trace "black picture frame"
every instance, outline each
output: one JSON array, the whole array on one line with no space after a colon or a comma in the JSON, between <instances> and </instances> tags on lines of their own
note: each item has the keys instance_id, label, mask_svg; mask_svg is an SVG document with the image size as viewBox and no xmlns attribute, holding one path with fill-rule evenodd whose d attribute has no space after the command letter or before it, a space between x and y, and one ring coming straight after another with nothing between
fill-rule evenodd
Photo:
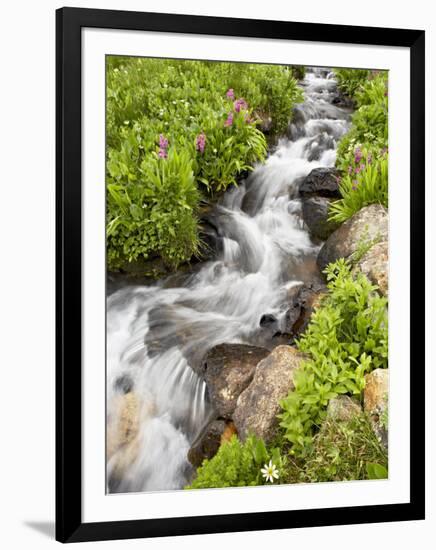
<instances>
[{"instance_id":1,"label":"black picture frame","mask_svg":"<svg viewBox=\"0 0 436 550\"><path fill-rule=\"evenodd\" d=\"M424 414L425 408L422 390L424 383L424 216L424 153L425 31L399 29L256 20L71 8L63 8L56 11L56 178L57 182L56 251L56 363L56 540L63 542L72 542L244 531L346 524L385 522L424 519ZM410 49L410 92L411 228L410 241L411 247L410 402L411 406L410 485L410 502L394 504L224 515L82 523L82 451L81 408L82 314L81 145L81 56L82 46L81 31L84 27L263 38L405 47Z\"/></svg>"}]
</instances>

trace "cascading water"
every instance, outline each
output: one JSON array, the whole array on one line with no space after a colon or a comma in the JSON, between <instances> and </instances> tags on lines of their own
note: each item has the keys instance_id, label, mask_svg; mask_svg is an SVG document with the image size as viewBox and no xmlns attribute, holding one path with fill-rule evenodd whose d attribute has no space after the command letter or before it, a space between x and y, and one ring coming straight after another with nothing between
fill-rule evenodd
<instances>
[{"instance_id":1,"label":"cascading water","mask_svg":"<svg viewBox=\"0 0 436 550\"><path fill-rule=\"evenodd\" d=\"M273 314L279 324L284 321L289 289L314 276L314 266L319 245L312 242L302 220L298 184L313 168L334 166L337 142L348 129L349 113L331 103L337 94L333 75L322 69L309 69L302 85L305 91L305 102L297 106L286 138L282 138L264 165L259 165L239 187L229 190L209 216L223 242L222 251L215 260L201 264L194 274L186 275L178 287L171 277L152 286L128 286L108 296L107 331L108 350L107 359L108 487L109 492L132 492L180 489L190 480L192 469L187 459L188 450L213 415L205 384L195 371L208 349L220 343L243 343L268 346L267 336L259 321L265 313ZM121 422L127 439L122 446L111 445L111 440Z\"/></svg>"}]
</instances>

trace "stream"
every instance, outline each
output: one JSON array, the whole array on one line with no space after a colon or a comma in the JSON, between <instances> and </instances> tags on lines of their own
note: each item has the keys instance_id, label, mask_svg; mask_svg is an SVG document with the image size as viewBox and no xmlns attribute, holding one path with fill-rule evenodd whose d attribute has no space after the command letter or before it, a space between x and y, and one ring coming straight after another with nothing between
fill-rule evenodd
<instances>
[{"instance_id":1,"label":"stream","mask_svg":"<svg viewBox=\"0 0 436 550\"><path fill-rule=\"evenodd\" d=\"M265 314L273 315L279 331L285 320L289 291L292 287L317 277L316 258L321 243L312 242L302 219L298 185L314 168L334 166L337 142L348 129L350 113L332 103L337 94L336 81L326 69L309 69L302 83L306 100L297 106L286 137L281 138L263 165L258 165L245 181L226 192L209 216L221 239L222 250L214 260L201 263L192 272L179 277L170 276L150 286L127 286L109 294L107 302L107 406L108 440L107 482L108 492L136 492L181 489L190 481L193 471L186 457L190 447L214 415L204 382L195 372L207 350L220 343L241 343L271 347L271 336L260 321ZM126 432L134 435L121 446L111 443L121 422Z\"/></svg>"}]
</instances>

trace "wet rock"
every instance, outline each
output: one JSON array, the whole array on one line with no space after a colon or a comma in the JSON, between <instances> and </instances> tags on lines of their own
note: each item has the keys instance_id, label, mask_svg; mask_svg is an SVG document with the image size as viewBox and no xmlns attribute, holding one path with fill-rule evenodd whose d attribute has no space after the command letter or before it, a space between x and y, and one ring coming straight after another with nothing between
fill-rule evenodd
<instances>
[{"instance_id":1,"label":"wet rock","mask_svg":"<svg viewBox=\"0 0 436 550\"><path fill-rule=\"evenodd\" d=\"M311 142L308 145L309 150L307 158L309 162L312 162L320 159L323 153L328 149L334 149L334 141L333 137L326 134L322 134L313 138Z\"/></svg>"},{"instance_id":2,"label":"wet rock","mask_svg":"<svg viewBox=\"0 0 436 550\"><path fill-rule=\"evenodd\" d=\"M260 361L256 368L253 380L244 392L239 396L233 418L239 436L244 439L251 433L269 442L274 436L278 425L277 415L280 410L279 402L294 388L293 375L305 356L290 346L282 345L277 347L266 357Z\"/></svg>"},{"instance_id":3,"label":"wet rock","mask_svg":"<svg viewBox=\"0 0 436 550\"><path fill-rule=\"evenodd\" d=\"M307 198L310 197L317 196L331 198L341 198L338 181L339 171L334 168L321 168L323 167L313 169L300 185L299 190L300 196Z\"/></svg>"},{"instance_id":4,"label":"wet rock","mask_svg":"<svg viewBox=\"0 0 436 550\"><path fill-rule=\"evenodd\" d=\"M359 402L351 397L344 395L340 395L335 398L330 400L327 409L327 419L343 422L347 422L351 420L356 416L362 414L362 409Z\"/></svg>"},{"instance_id":5,"label":"wet rock","mask_svg":"<svg viewBox=\"0 0 436 550\"><path fill-rule=\"evenodd\" d=\"M274 315L270 314L263 314L261 318L259 324L262 327L269 327L273 325L277 324L277 319Z\"/></svg>"},{"instance_id":6,"label":"wet rock","mask_svg":"<svg viewBox=\"0 0 436 550\"><path fill-rule=\"evenodd\" d=\"M209 221L201 220L199 224L200 248L198 258L204 261L216 259L223 251L223 238L219 234L218 230Z\"/></svg>"},{"instance_id":7,"label":"wet rock","mask_svg":"<svg viewBox=\"0 0 436 550\"><path fill-rule=\"evenodd\" d=\"M304 222L306 223L312 238L324 241L339 227L339 224L328 220L329 210L329 206L332 200L328 198L315 196L317 197L310 197L303 201L302 208Z\"/></svg>"},{"instance_id":8,"label":"wet rock","mask_svg":"<svg viewBox=\"0 0 436 550\"><path fill-rule=\"evenodd\" d=\"M126 394L132 391L133 389L133 379L127 374L123 374L116 379L114 383L114 388L118 391L122 393Z\"/></svg>"},{"instance_id":9,"label":"wet rock","mask_svg":"<svg viewBox=\"0 0 436 550\"><path fill-rule=\"evenodd\" d=\"M365 376L364 403L364 410L370 417L371 423L376 434L386 448L388 445L388 435L387 426L385 425L384 418L387 413L388 405L389 379L389 370L377 368L369 374Z\"/></svg>"},{"instance_id":10,"label":"wet rock","mask_svg":"<svg viewBox=\"0 0 436 550\"><path fill-rule=\"evenodd\" d=\"M198 467L202 464L203 460L212 458L217 452L221 443L221 438L226 426L226 422L223 420L215 420L206 427L204 432L201 436L198 442L191 447L188 453L188 460L193 466Z\"/></svg>"},{"instance_id":11,"label":"wet rock","mask_svg":"<svg viewBox=\"0 0 436 550\"><path fill-rule=\"evenodd\" d=\"M350 98L345 96L338 92L338 93L333 96L331 100L331 103L336 106L341 108L348 109L354 109L355 107L354 101Z\"/></svg>"},{"instance_id":12,"label":"wet rock","mask_svg":"<svg viewBox=\"0 0 436 550\"><path fill-rule=\"evenodd\" d=\"M374 204L363 208L352 217L345 222L335 231L330 236L324 244L319 253L317 260L318 267L322 271L330 263L335 261L340 258L348 258L359 249L362 243L374 241L387 241L388 237L388 212L383 206Z\"/></svg>"},{"instance_id":13,"label":"wet rock","mask_svg":"<svg viewBox=\"0 0 436 550\"><path fill-rule=\"evenodd\" d=\"M388 275L389 271L388 264L388 241L384 241L374 244L355 266L352 272L362 271L373 284L377 285L379 291L383 296L388 297Z\"/></svg>"},{"instance_id":14,"label":"wet rock","mask_svg":"<svg viewBox=\"0 0 436 550\"><path fill-rule=\"evenodd\" d=\"M238 397L247 387L252 380L256 366L262 359L268 355L269 350L259 347L241 344L221 344L214 347L206 354L202 366L202 374L206 383L211 402L220 417L227 419L231 419Z\"/></svg>"},{"instance_id":15,"label":"wet rock","mask_svg":"<svg viewBox=\"0 0 436 550\"><path fill-rule=\"evenodd\" d=\"M207 427L199 439L190 449L188 453L188 460L194 467L199 468L205 459L211 459L218 451L221 444L230 440L231 436L237 432L233 422L218 419L211 422Z\"/></svg>"},{"instance_id":16,"label":"wet rock","mask_svg":"<svg viewBox=\"0 0 436 550\"><path fill-rule=\"evenodd\" d=\"M139 431L139 414L140 410L138 397L135 393L131 392L115 396L112 405L112 410L108 420L107 441L107 454L109 458L122 447L127 446L133 442Z\"/></svg>"},{"instance_id":17,"label":"wet rock","mask_svg":"<svg viewBox=\"0 0 436 550\"><path fill-rule=\"evenodd\" d=\"M285 314L284 321L284 325L280 333L275 336L277 342L283 342L283 336L287 337L286 343L292 343L299 335L303 333L309 324L312 313L319 305L323 297L326 293L326 289L325 285L316 285L302 285L298 287L293 287L289 294L289 306Z\"/></svg>"}]
</instances>

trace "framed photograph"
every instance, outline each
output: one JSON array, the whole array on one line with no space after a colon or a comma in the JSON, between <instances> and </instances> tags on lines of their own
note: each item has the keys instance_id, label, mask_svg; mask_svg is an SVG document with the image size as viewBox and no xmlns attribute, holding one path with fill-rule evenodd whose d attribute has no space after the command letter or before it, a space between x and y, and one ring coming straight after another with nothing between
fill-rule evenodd
<instances>
[{"instance_id":1,"label":"framed photograph","mask_svg":"<svg viewBox=\"0 0 436 550\"><path fill-rule=\"evenodd\" d=\"M424 519L424 31L68 8L57 10L57 406L56 539L68 542Z\"/></svg>"}]
</instances>

